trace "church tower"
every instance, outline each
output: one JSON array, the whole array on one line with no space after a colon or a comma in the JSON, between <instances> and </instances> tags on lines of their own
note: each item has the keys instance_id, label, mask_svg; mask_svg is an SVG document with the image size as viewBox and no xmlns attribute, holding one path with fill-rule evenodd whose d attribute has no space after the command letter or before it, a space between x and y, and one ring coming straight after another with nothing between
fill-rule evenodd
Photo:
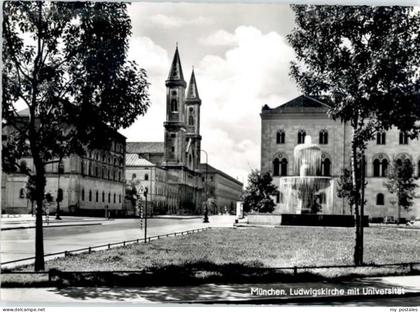
<instances>
[{"instance_id":1,"label":"church tower","mask_svg":"<svg viewBox=\"0 0 420 312\"><path fill-rule=\"evenodd\" d=\"M197 85L195 77L194 69L193 68L187 91L185 104L186 108L186 126L187 134L186 132L187 145L186 149L187 165L191 170L197 170L200 163L201 138L200 131L200 112L201 100L198 92Z\"/></svg>"},{"instance_id":2,"label":"church tower","mask_svg":"<svg viewBox=\"0 0 420 312\"><path fill-rule=\"evenodd\" d=\"M186 166L186 155L185 151L186 135L185 100L185 93L186 83L184 80L181 63L177 45L167 81L166 82L166 120L164 123L165 132L164 143L165 148L164 155L164 163L167 165L177 165Z\"/></svg>"}]
</instances>

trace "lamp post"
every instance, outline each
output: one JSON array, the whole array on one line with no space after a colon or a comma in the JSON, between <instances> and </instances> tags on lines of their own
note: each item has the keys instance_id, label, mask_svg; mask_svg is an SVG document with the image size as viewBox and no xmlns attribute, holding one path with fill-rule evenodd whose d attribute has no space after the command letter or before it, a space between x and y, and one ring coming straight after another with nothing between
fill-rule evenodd
<instances>
[{"instance_id":1,"label":"lamp post","mask_svg":"<svg viewBox=\"0 0 420 312\"><path fill-rule=\"evenodd\" d=\"M200 151L205 153L206 157L206 161L205 178L205 211L204 216L203 223L209 223L208 212L208 205L207 200L208 202L207 189L207 182L208 164L208 153L204 150L201 149Z\"/></svg>"}]
</instances>

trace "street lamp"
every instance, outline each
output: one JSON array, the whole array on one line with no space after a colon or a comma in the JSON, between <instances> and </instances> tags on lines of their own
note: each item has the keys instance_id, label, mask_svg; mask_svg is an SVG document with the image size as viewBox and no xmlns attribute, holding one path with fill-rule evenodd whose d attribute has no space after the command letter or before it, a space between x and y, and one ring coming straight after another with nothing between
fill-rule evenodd
<instances>
[{"instance_id":1,"label":"street lamp","mask_svg":"<svg viewBox=\"0 0 420 312\"><path fill-rule=\"evenodd\" d=\"M206 157L206 161L205 178L205 211L204 216L203 223L209 223L208 212L208 205L207 200L208 202L207 189L207 182L208 164L208 153L204 150L201 149L200 151L205 153Z\"/></svg>"}]
</instances>

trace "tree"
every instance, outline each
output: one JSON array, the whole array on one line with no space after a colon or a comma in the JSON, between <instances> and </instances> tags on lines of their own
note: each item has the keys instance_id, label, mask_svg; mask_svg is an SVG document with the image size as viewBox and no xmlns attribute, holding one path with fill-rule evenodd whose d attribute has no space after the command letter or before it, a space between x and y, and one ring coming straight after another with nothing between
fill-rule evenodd
<instances>
[{"instance_id":1,"label":"tree","mask_svg":"<svg viewBox=\"0 0 420 312\"><path fill-rule=\"evenodd\" d=\"M131 22L124 3L102 2L55 2L33 1L8 1L3 3L3 52L2 99L3 129L7 129L7 141L3 145L3 168L6 172L15 170L17 159L30 155L33 160L35 171L26 170L26 174L33 179L35 186L34 198L37 204L36 219L36 235L35 270L44 270L43 248L42 209L46 181L45 176L45 165L74 153L83 155L87 149L110 147L112 134L118 129L128 127L140 115L145 113L149 105L148 86L146 72L127 59L128 39L131 34ZM23 118L15 107L19 103L27 107L29 117Z\"/></svg>"},{"instance_id":2,"label":"tree","mask_svg":"<svg viewBox=\"0 0 420 312\"><path fill-rule=\"evenodd\" d=\"M292 5L296 18L296 25L288 39L296 53L297 61L291 64L291 74L304 94L321 97L330 105L329 114L332 118L350 124L353 129L353 136L351 146L353 194L356 198L353 202L356 216L356 239L354 259L356 265L363 264L363 228L360 216L363 217L364 202L363 197L364 186L363 179L355 178L361 169L361 163L364 156L367 143L374 138L375 133L380 130L387 130L394 126L407 133L411 137L417 136L419 130L414 127L416 116L416 100L415 95L419 90L418 72L420 59L419 44L420 14L414 12L412 7L395 6L391 7L367 6L334 6Z\"/></svg>"},{"instance_id":3,"label":"tree","mask_svg":"<svg viewBox=\"0 0 420 312\"><path fill-rule=\"evenodd\" d=\"M401 207L402 207L408 212L413 203L412 201L415 195L415 189L417 186L414 182L414 167L411 161L407 158L402 160L400 159L394 159L391 167L387 176L387 180L384 184L392 195L395 193L397 198L398 212L398 219L397 221L399 224Z\"/></svg>"},{"instance_id":4,"label":"tree","mask_svg":"<svg viewBox=\"0 0 420 312\"><path fill-rule=\"evenodd\" d=\"M272 184L272 178L269 172L262 174L257 170L252 170L248 177L248 184L242 195L243 204L243 208L245 212L255 211L258 212L273 212L275 204L270 196L273 196L277 194L277 187Z\"/></svg>"}]
</instances>

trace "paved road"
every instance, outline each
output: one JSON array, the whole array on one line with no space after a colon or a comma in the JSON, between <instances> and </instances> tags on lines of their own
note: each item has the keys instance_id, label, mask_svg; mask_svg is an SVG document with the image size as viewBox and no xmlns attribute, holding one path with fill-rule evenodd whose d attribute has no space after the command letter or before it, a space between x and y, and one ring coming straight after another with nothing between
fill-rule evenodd
<instances>
[{"instance_id":1,"label":"paved road","mask_svg":"<svg viewBox=\"0 0 420 312\"><path fill-rule=\"evenodd\" d=\"M81 226L57 227L44 229L44 244L45 254L52 253L98 245L127 240L131 240L144 237L144 232L140 228L139 219L114 219L116 220L104 222L103 225ZM191 219L173 218L160 218L148 220L148 236L158 235L200 228L210 226L232 226L234 220L234 216L214 216L210 218L210 223L203 223L201 217ZM30 257L34 256L34 243L35 229L21 229L15 230L1 231L1 262L3 262Z\"/></svg>"}]
</instances>

